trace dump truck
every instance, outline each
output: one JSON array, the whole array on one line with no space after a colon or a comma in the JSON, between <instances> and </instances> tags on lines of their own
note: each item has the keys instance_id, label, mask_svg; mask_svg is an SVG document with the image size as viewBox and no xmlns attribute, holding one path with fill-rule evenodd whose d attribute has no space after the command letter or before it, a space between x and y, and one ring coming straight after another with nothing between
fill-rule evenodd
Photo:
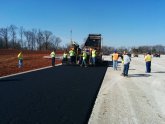
<instances>
[{"instance_id":1,"label":"dump truck","mask_svg":"<svg viewBox=\"0 0 165 124\"><path fill-rule=\"evenodd\" d=\"M103 55L102 50L102 39L101 34L89 34L86 40L82 49L83 51L84 49L87 53L87 59L90 63L91 55L91 50L94 49L96 50L96 65L98 63L102 63L102 53Z\"/></svg>"},{"instance_id":2,"label":"dump truck","mask_svg":"<svg viewBox=\"0 0 165 124\"><path fill-rule=\"evenodd\" d=\"M160 52L159 53L155 53L154 52L153 57L160 57Z\"/></svg>"}]
</instances>

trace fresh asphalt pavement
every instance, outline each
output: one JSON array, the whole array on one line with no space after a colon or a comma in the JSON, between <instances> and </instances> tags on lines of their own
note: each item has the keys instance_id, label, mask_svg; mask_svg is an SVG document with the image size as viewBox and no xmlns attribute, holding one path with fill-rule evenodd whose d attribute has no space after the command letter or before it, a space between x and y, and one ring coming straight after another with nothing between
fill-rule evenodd
<instances>
[{"instance_id":1,"label":"fresh asphalt pavement","mask_svg":"<svg viewBox=\"0 0 165 124\"><path fill-rule=\"evenodd\" d=\"M104 77L107 68L106 66L90 67L86 68L77 66L58 66L49 68L42 70L18 75L0 79L0 124L84 124L88 123L89 118L97 95Z\"/></svg>"}]
</instances>

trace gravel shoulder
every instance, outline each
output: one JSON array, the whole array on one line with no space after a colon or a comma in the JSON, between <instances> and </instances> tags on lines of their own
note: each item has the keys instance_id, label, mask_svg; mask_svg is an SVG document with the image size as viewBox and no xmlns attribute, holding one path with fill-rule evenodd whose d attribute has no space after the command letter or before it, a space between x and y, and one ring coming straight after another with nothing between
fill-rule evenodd
<instances>
[{"instance_id":1,"label":"gravel shoulder","mask_svg":"<svg viewBox=\"0 0 165 124\"><path fill-rule=\"evenodd\" d=\"M114 71L111 66L108 68L106 73L101 87L99 92L90 118L87 124L165 124L165 56L161 56L161 58L153 58L152 62L151 73L145 73L145 67L144 56L141 56L137 58L132 58L131 65L130 63L129 77L124 77L120 75L122 71L122 66L120 62L118 67L119 67L118 71ZM105 60L109 60L112 58L109 56L105 56Z\"/></svg>"}]
</instances>

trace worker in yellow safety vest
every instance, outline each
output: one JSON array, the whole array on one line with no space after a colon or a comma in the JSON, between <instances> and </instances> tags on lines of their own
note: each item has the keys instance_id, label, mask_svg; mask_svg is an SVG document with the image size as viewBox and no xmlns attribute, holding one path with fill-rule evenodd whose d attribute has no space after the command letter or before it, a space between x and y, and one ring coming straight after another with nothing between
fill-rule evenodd
<instances>
[{"instance_id":1,"label":"worker in yellow safety vest","mask_svg":"<svg viewBox=\"0 0 165 124\"><path fill-rule=\"evenodd\" d=\"M17 59L18 57L18 66L20 69L23 65L23 56L22 51L18 54Z\"/></svg>"},{"instance_id":2,"label":"worker in yellow safety vest","mask_svg":"<svg viewBox=\"0 0 165 124\"><path fill-rule=\"evenodd\" d=\"M85 50L84 50L82 54L82 62L80 66L83 66L83 64L86 68L87 66L86 62L87 58L87 54Z\"/></svg>"},{"instance_id":3,"label":"worker in yellow safety vest","mask_svg":"<svg viewBox=\"0 0 165 124\"><path fill-rule=\"evenodd\" d=\"M69 51L70 59L71 64L73 64L75 61L75 51L72 49Z\"/></svg>"},{"instance_id":4,"label":"worker in yellow safety vest","mask_svg":"<svg viewBox=\"0 0 165 124\"><path fill-rule=\"evenodd\" d=\"M50 55L52 59L52 66L55 66L55 55L56 55L54 50L53 50Z\"/></svg>"},{"instance_id":5,"label":"worker in yellow safety vest","mask_svg":"<svg viewBox=\"0 0 165 124\"><path fill-rule=\"evenodd\" d=\"M63 61L62 59L63 63L67 63L68 59L68 55L66 51L63 53Z\"/></svg>"},{"instance_id":6,"label":"worker in yellow safety vest","mask_svg":"<svg viewBox=\"0 0 165 124\"><path fill-rule=\"evenodd\" d=\"M92 49L92 65L95 66L96 58L96 49Z\"/></svg>"},{"instance_id":7,"label":"worker in yellow safety vest","mask_svg":"<svg viewBox=\"0 0 165 124\"><path fill-rule=\"evenodd\" d=\"M150 53L148 52L144 59L145 59L146 65L146 73L150 73L151 71L151 62L152 58Z\"/></svg>"}]
</instances>

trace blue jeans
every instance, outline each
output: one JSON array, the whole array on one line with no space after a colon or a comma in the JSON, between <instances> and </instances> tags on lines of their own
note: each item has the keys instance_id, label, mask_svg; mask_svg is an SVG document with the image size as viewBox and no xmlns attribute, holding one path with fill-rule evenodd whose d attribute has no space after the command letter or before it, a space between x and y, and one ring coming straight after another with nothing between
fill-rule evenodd
<instances>
[{"instance_id":1,"label":"blue jeans","mask_svg":"<svg viewBox=\"0 0 165 124\"><path fill-rule=\"evenodd\" d=\"M55 57L52 57L52 66L55 66Z\"/></svg>"},{"instance_id":2,"label":"blue jeans","mask_svg":"<svg viewBox=\"0 0 165 124\"><path fill-rule=\"evenodd\" d=\"M123 74L124 76L128 76L129 64L129 63L125 64L124 65Z\"/></svg>"},{"instance_id":3,"label":"blue jeans","mask_svg":"<svg viewBox=\"0 0 165 124\"><path fill-rule=\"evenodd\" d=\"M23 61L24 60L20 59L18 61L18 66L20 69L23 65Z\"/></svg>"},{"instance_id":4,"label":"blue jeans","mask_svg":"<svg viewBox=\"0 0 165 124\"><path fill-rule=\"evenodd\" d=\"M70 56L70 61L72 65L75 61L74 59L76 58L74 56Z\"/></svg>"},{"instance_id":5,"label":"blue jeans","mask_svg":"<svg viewBox=\"0 0 165 124\"><path fill-rule=\"evenodd\" d=\"M146 62L146 72L149 73L151 72L151 61L147 61L149 62Z\"/></svg>"},{"instance_id":6,"label":"blue jeans","mask_svg":"<svg viewBox=\"0 0 165 124\"><path fill-rule=\"evenodd\" d=\"M87 60L83 59L81 65L82 67L84 63L85 67L86 65L86 61Z\"/></svg>"},{"instance_id":7,"label":"blue jeans","mask_svg":"<svg viewBox=\"0 0 165 124\"><path fill-rule=\"evenodd\" d=\"M92 64L95 65L95 57L92 57Z\"/></svg>"},{"instance_id":8,"label":"blue jeans","mask_svg":"<svg viewBox=\"0 0 165 124\"><path fill-rule=\"evenodd\" d=\"M117 60L113 60L113 69L116 70L117 70L117 66L118 62Z\"/></svg>"}]
</instances>

